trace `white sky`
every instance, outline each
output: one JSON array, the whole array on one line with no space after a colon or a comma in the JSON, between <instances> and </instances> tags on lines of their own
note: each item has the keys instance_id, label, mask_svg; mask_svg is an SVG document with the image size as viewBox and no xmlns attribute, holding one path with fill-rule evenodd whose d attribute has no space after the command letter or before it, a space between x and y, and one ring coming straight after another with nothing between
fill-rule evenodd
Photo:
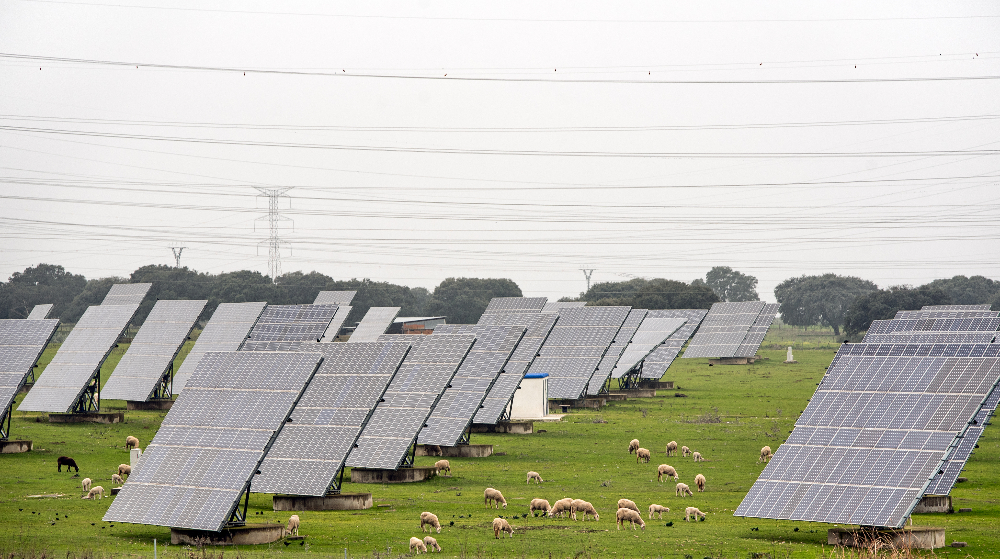
<instances>
[{"instance_id":1,"label":"white sky","mask_svg":"<svg viewBox=\"0 0 1000 559\"><path fill-rule=\"evenodd\" d=\"M282 271L320 271L339 279L364 278L432 288L447 276L510 277L530 296L574 296L585 288L581 267L595 268L594 281L615 281L637 276L692 280L719 264L757 276L762 299L773 300L773 286L790 276L831 272L861 276L884 286L966 274L1000 278L1000 3L845 2L821 6L802 3L489 3L181 2L0 0L0 277L45 261L91 277L125 274L146 263L173 264L169 245L187 246L181 264L206 272L268 269L263 217L266 206L252 187L294 187L282 204L295 226L281 232L292 248L283 252ZM53 61L49 57L102 62Z\"/></svg>"}]
</instances>

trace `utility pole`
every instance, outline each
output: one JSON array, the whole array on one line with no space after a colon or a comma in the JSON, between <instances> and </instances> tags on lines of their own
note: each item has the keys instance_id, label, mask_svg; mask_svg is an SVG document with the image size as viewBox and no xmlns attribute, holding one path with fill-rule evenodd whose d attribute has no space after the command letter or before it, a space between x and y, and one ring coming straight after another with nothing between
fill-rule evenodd
<instances>
[{"instance_id":1,"label":"utility pole","mask_svg":"<svg viewBox=\"0 0 1000 559\"><path fill-rule=\"evenodd\" d=\"M183 251L186 247L173 247L172 245L171 249L173 253L175 260L175 267L180 269L180 263L181 255Z\"/></svg>"},{"instance_id":2,"label":"utility pole","mask_svg":"<svg viewBox=\"0 0 1000 559\"><path fill-rule=\"evenodd\" d=\"M591 283L591 279L592 273L596 270L594 269L581 269L585 276L586 280L587 288L588 293L590 288Z\"/></svg>"},{"instance_id":3,"label":"utility pole","mask_svg":"<svg viewBox=\"0 0 1000 559\"><path fill-rule=\"evenodd\" d=\"M289 218L281 215L279 208L279 201L292 188L288 187L275 188L253 187L263 196L268 197L268 215L256 219L255 221L267 220L269 228L269 238L258 243L258 247L262 244L268 244L268 258L269 274L274 283L281 274L280 249L282 244L289 244L279 237L280 222L294 222Z\"/></svg>"}]
</instances>

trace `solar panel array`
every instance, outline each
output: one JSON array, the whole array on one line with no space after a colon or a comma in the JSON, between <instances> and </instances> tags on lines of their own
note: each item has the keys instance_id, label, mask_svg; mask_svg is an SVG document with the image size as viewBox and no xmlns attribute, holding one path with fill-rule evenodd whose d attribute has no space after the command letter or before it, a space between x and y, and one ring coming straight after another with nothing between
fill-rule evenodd
<instances>
[{"instance_id":1,"label":"solar panel array","mask_svg":"<svg viewBox=\"0 0 1000 559\"><path fill-rule=\"evenodd\" d=\"M987 423L994 414L1000 399L1000 388L994 388L974 417L973 421L954 443L947 453L945 461L924 492L925 495L947 495L953 487L971 455L973 453Z\"/></svg>"},{"instance_id":2,"label":"solar panel array","mask_svg":"<svg viewBox=\"0 0 1000 559\"><path fill-rule=\"evenodd\" d=\"M631 309L626 306L566 308L559 311L559 318L530 368L529 373L548 373L549 395L555 399L578 399L584 395L590 380Z\"/></svg>"},{"instance_id":3,"label":"solar panel array","mask_svg":"<svg viewBox=\"0 0 1000 559\"><path fill-rule=\"evenodd\" d=\"M92 306L87 309L61 345L56 354L17 408L22 411L36 411L62 413L71 411L79 398L94 379L104 361L123 333L139 307L139 303L124 305L108 305Z\"/></svg>"},{"instance_id":4,"label":"solar panel array","mask_svg":"<svg viewBox=\"0 0 1000 559\"><path fill-rule=\"evenodd\" d=\"M915 319L938 318L962 318L995 317L1000 315L1000 311L934 311L916 310L914 311L897 311L894 318L899 319Z\"/></svg>"},{"instance_id":5,"label":"solar panel array","mask_svg":"<svg viewBox=\"0 0 1000 559\"><path fill-rule=\"evenodd\" d=\"M506 313L538 313L543 309L548 299L544 297L494 297L490 302L484 312L484 314Z\"/></svg>"},{"instance_id":6,"label":"solar panel array","mask_svg":"<svg viewBox=\"0 0 1000 559\"><path fill-rule=\"evenodd\" d=\"M615 336L614 340L605 353L600 362L597 369L593 374L587 386L587 395L596 395L600 393L606 382L611 376L618 360L630 343L633 336L640 326L649 311L645 309L632 309Z\"/></svg>"},{"instance_id":7,"label":"solar panel array","mask_svg":"<svg viewBox=\"0 0 1000 559\"><path fill-rule=\"evenodd\" d=\"M255 479L252 488L254 492L315 496L323 496L334 482L378 402L410 349L410 344L403 342L370 342L350 344L311 344L307 351L320 351L325 359L292 412L292 421L284 426L260 467L261 475Z\"/></svg>"},{"instance_id":8,"label":"solar panel array","mask_svg":"<svg viewBox=\"0 0 1000 559\"><path fill-rule=\"evenodd\" d=\"M476 337L470 335L430 335L412 348L383 396L384 401L379 403L347 461L347 466L380 469L398 469L406 458L410 447L416 440L428 417L469 351Z\"/></svg>"},{"instance_id":9,"label":"solar panel array","mask_svg":"<svg viewBox=\"0 0 1000 559\"><path fill-rule=\"evenodd\" d=\"M34 306L26 318L30 320L39 320L46 319L51 311L54 305L52 304L40 304Z\"/></svg>"},{"instance_id":10,"label":"solar panel array","mask_svg":"<svg viewBox=\"0 0 1000 559\"><path fill-rule=\"evenodd\" d=\"M713 304L707 315L685 351L683 358L712 357L736 357L765 306L760 300L749 302L723 302Z\"/></svg>"},{"instance_id":11,"label":"solar panel array","mask_svg":"<svg viewBox=\"0 0 1000 559\"><path fill-rule=\"evenodd\" d=\"M779 304L765 304L757 318L746 335L742 343L736 353L736 357L754 357L759 349L763 341L779 310Z\"/></svg>"},{"instance_id":12,"label":"solar panel array","mask_svg":"<svg viewBox=\"0 0 1000 559\"><path fill-rule=\"evenodd\" d=\"M400 307L371 307L348 339L348 343L368 342L375 341L386 332L400 311Z\"/></svg>"},{"instance_id":13,"label":"solar panel array","mask_svg":"<svg viewBox=\"0 0 1000 559\"><path fill-rule=\"evenodd\" d=\"M212 351L236 351L242 346L266 305L264 302L249 302L245 303L220 303L188 354L175 374L173 382L173 393L179 394L205 354Z\"/></svg>"},{"instance_id":14,"label":"solar panel array","mask_svg":"<svg viewBox=\"0 0 1000 559\"><path fill-rule=\"evenodd\" d=\"M54 319L35 319L31 320L4 319L0 321L0 420L6 415L18 392L54 334L59 325L59 321Z\"/></svg>"},{"instance_id":15,"label":"solar panel array","mask_svg":"<svg viewBox=\"0 0 1000 559\"><path fill-rule=\"evenodd\" d=\"M473 418L479 410L489 390L507 363L524 334L524 326L473 326L475 342L427 420L427 426L420 431L418 442L422 444L453 446L461 442L467 428L472 424ZM460 328L445 328L452 325L439 325L432 336L447 335L451 329L455 335Z\"/></svg>"},{"instance_id":16,"label":"solar panel array","mask_svg":"<svg viewBox=\"0 0 1000 559\"><path fill-rule=\"evenodd\" d=\"M516 313L482 315L478 325L511 326L522 326L526 328L525 334L512 353L507 363L488 392L474 418L474 423L483 424L496 424L506 415L514 395L531 364L550 333L558 318L558 314Z\"/></svg>"},{"instance_id":17,"label":"solar panel array","mask_svg":"<svg viewBox=\"0 0 1000 559\"><path fill-rule=\"evenodd\" d=\"M121 522L213 531L219 531L225 526L250 484L263 459L321 361L323 356L318 353L210 352L203 357L187 386L165 417L160 428L143 453L136 467L112 503L103 519L110 522Z\"/></svg>"},{"instance_id":18,"label":"solar panel array","mask_svg":"<svg viewBox=\"0 0 1000 559\"><path fill-rule=\"evenodd\" d=\"M991 310L991 304L974 304L972 305L927 305L921 308L922 311L987 311Z\"/></svg>"},{"instance_id":19,"label":"solar panel array","mask_svg":"<svg viewBox=\"0 0 1000 559\"><path fill-rule=\"evenodd\" d=\"M736 511L737 516L815 521L895 528L902 526L958 435L963 432L1000 379L1000 344L860 344L843 344L809 404L786 442L782 445Z\"/></svg>"},{"instance_id":20,"label":"solar panel array","mask_svg":"<svg viewBox=\"0 0 1000 559\"><path fill-rule=\"evenodd\" d=\"M326 330L321 341L326 342L333 342L334 338L338 335L353 308L352 306L346 305L340 305L337 311Z\"/></svg>"},{"instance_id":21,"label":"solar panel array","mask_svg":"<svg viewBox=\"0 0 1000 559\"><path fill-rule=\"evenodd\" d=\"M207 304L207 300L160 300L155 304L124 355L102 389L102 398L134 401L144 401L148 400L192 331L195 322Z\"/></svg>"},{"instance_id":22,"label":"solar panel array","mask_svg":"<svg viewBox=\"0 0 1000 559\"><path fill-rule=\"evenodd\" d=\"M357 293L357 291L320 291L315 299L313 304L329 304L341 306L344 305L350 305Z\"/></svg>"},{"instance_id":23,"label":"solar panel array","mask_svg":"<svg viewBox=\"0 0 1000 559\"><path fill-rule=\"evenodd\" d=\"M626 373L630 371L687 322L685 318L654 318L647 316L633 336L631 342L619 358L612 373L613 378L620 378Z\"/></svg>"},{"instance_id":24,"label":"solar panel array","mask_svg":"<svg viewBox=\"0 0 1000 559\"><path fill-rule=\"evenodd\" d=\"M242 349L253 350L256 342L292 341L320 341L338 309L337 305L304 305L268 305L260 315L252 329Z\"/></svg>"},{"instance_id":25,"label":"solar panel array","mask_svg":"<svg viewBox=\"0 0 1000 559\"><path fill-rule=\"evenodd\" d=\"M649 318L685 318L685 323L660 345L656 348L643 360L640 379L659 380L674 361L684 345L691 337L695 333L708 311L703 309L682 309L680 310L654 310L649 313Z\"/></svg>"},{"instance_id":26,"label":"solar panel array","mask_svg":"<svg viewBox=\"0 0 1000 559\"><path fill-rule=\"evenodd\" d=\"M141 304L152 285L151 283L134 283L132 284L114 284L100 305L122 305Z\"/></svg>"},{"instance_id":27,"label":"solar panel array","mask_svg":"<svg viewBox=\"0 0 1000 559\"><path fill-rule=\"evenodd\" d=\"M545 313L551 313L558 314L559 310L563 308L576 308L586 306L586 302L547 302L540 312Z\"/></svg>"},{"instance_id":28,"label":"solar panel array","mask_svg":"<svg viewBox=\"0 0 1000 559\"><path fill-rule=\"evenodd\" d=\"M981 318L936 318L877 320L873 321L863 340L864 343L990 343L995 337L1000 326L1000 318L979 317Z\"/></svg>"}]
</instances>

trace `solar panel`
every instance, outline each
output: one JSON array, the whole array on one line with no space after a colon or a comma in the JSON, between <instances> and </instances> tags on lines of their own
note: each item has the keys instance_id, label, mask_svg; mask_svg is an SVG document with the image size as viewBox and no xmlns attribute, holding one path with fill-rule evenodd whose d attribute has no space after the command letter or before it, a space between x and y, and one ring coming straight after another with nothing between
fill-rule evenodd
<instances>
[{"instance_id":1,"label":"solar panel","mask_svg":"<svg viewBox=\"0 0 1000 559\"><path fill-rule=\"evenodd\" d=\"M674 361L682 348L695 332L708 312L704 309L682 309L680 310L654 310L649 313L649 318L683 318L687 321L659 346L652 351L643 361L640 377L642 379L659 380Z\"/></svg>"},{"instance_id":2,"label":"solar panel","mask_svg":"<svg viewBox=\"0 0 1000 559\"><path fill-rule=\"evenodd\" d=\"M549 393L551 398L578 399L584 395L590 380L631 309L626 306L588 307L560 309L558 320L531 366L529 373L549 373Z\"/></svg>"},{"instance_id":3,"label":"solar panel","mask_svg":"<svg viewBox=\"0 0 1000 559\"><path fill-rule=\"evenodd\" d=\"M745 339L764 309L765 303L758 301L749 302L725 302L713 304L707 315L685 351L682 358L715 357L734 357L738 355Z\"/></svg>"},{"instance_id":4,"label":"solar panel","mask_svg":"<svg viewBox=\"0 0 1000 559\"><path fill-rule=\"evenodd\" d=\"M102 389L102 398L135 401L146 401L152 397L169 398L172 394L169 369L192 330L195 322L207 304L207 300L160 300L155 304L124 355Z\"/></svg>"},{"instance_id":5,"label":"solar panel","mask_svg":"<svg viewBox=\"0 0 1000 559\"><path fill-rule=\"evenodd\" d=\"M754 357L759 349L772 323L778 312L779 308L779 304L765 304L763 308L741 344L736 354L737 357Z\"/></svg>"},{"instance_id":6,"label":"solar panel","mask_svg":"<svg viewBox=\"0 0 1000 559\"><path fill-rule=\"evenodd\" d=\"M52 304L40 304L34 306L31 311L26 318L30 320L39 320L46 319L51 311L54 305Z\"/></svg>"},{"instance_id":7,"label":"solar panel","mask_svg":"<svg viewBox=\"0 0 1000 559\"><path fill-rule=\"evenodd\" d=\"M917 310L915 311L897 311L894 318L899 319L914 319L937 318L982 318L995 317L1000 316L1000 311L937 311Z\"/></svg>"},{"instance_id":8,"label":"solar panel","mask_svg":"<svg viewBox=\"0 0 1000 559\"><path fill-rule=\"evenodd\" d=\"M988 311L992 308L990 304L975 304L971 305L924 305L921 310L930 311Z\"/></svg>"},{"instance_id":9,"label":"solar panel","mask_svg":"<svg viewBox=\"0 0 1000 559\"><path fill-rule=\"evenodd\" d=\"M400 311L400 307L371 307L348 339L348 343L368 342L375 341L386 332Z\"/></svg>"},{"instance_id":10,"label":"solar panel","mask_svg":"<svg viewBox=\"0 0 1000 559\"><path fill-rule=\"evenodd\" d=\"M525 326L448 325L453 326L471 326L477 339L427 420L427 426L420 431L418 439L419 444L451 446L469 442L466 433L488 392L510 358L512 353L524 335ZM436 330L432 337L447 334Z\"/></svg>"},{"instance_id":11,"label":"solar panel","mask_svg":"<svg viewBox=\"0 0 1000 559\"><path fill-rule=\"evenodd\" d=\"M865 335L862 343L990 343L1000 327L1000 318L976 317L974 318L933 318L878 320L873 321Z\"/></svg>"},{"instance_id":12,"label":"solar panel","mask_svg":"<svg viewBox=\"0 0 1000 559\"><path fill-rule=\"evenodd\" d=\"M605 353L587 385L587 395L599 395L611 375L618 360L631 342L633 336L648 313L647 309L632 309L627 316L621 327L616 334L614 340Z\"/></svg>"},{"instance_id":13,"label":"solar panel","mask_svg":"<svg viewBox=\"0 0 1000 559\"><path fill-rule=\"evenodd\" d=\"M563 308L576 308L586 306L585 300L580 302L547 302L540 312L558 314L559 310Z\"/></svg>"},{"instance_id":14,"label":"solar panel","mask_svg":"<svg viewBox=\"0 0 1000 559\"><path fill-rule=\"evenodd\" d=\"M123 333L139 307L138 303L126 305L109 305L91 306L87 309L61 345L56 354L19 405L18 410L62 413L72 411L86 390L93 388L92 384L104 361ZM97 407L97 400L87 405L92 409Z\"/></svg>"},{"instance_id":15,"label":"solar panel","mask_svg":"<svg viewBox=\"0 0 1000 559\"><path fill-rule=\"evenodd\" d=\"M827 373L786 442L780 447L739 507L735 516L813 521L897 528L902 526L938 469L957 436L965 429L1000 379L1000 344L861 344L842 344Z\"/></svg>"},{"instance_id":16,"label":"solar panel","mask_svg":"<svg viewBox=\"0 0 1000 559\"><path fill-rule=\"evenodd\" d=\"M237 351L245 341L265 306L265 302L249 302L245 303L220 303L176 373L173 382L173 393L179 394L205 354L211 351Z\"/></svg>"},{"instance_id":17,"label":"solar panel","mask_svg":"<svg viewBox=\"0 0 1000 559\"><path fill-rule=\"evenodd\" d=\"M377 341L384 342L393 341L410 343L414 348L423 341L427 339L428 335L424 334L384 334L379 336Z\"/></svg>"},{"instance_id":18,"label":"solar panel","mask_svg":"<svg viewBox=\"0 0 1000 559\"><path fill-rule=\"evenodd\" d=\"M320 291L315 299L313 304L331 304L341 306L351 305L350 304L357 293L357 291Z\"/></svg>"},{"instance_id":19,"label":"solar panel","mask_svg":"<svg viewBox=\"0 0 1000 559\"><path fill-rule=\"evenodd\" d=\"M956 440L950 449L942 466L924 492L925 495L947 495L953 487L966 463L975 449L982 433L989 420L995 413L997 406L1000 401L1000 388L994 388L983 404L966 430Z\"/></svg>"},{"instance_id":20,"label":"solar panel","mask_svg":"<svg viewBox=\"0 0 1000 559\"><path fill-rule=\"evenodd\" d=\"M213 531L222 530L238 509L242 495L249 490L255 473L322 359L320 353L210 352L203 357L183 392L170 410L127 481L114 500L103 519L110 522L121 522Z\"/></svg>"},{"instance_id":21,"label":"solar panel","mask_svg":"<svg viewBox=\"0 0 1000 559\"><path fill-rule=\"evenodd\" d=\"M484 312L484 314L509 313L537 313L541 311L546 304L548 298L542 297L493 297Z\"/></svg>"},{"instance_id":22,"label":"solar panel","mask_svg":"<svg viewBox=\"0 0 1000 559\"><path fill-rule=\"evenodd\" d=\"M4 420L19 390L26 380L59 325L59 320L34 319L30 320L2 319L0 323L0 439L5 439L8 434L3 430L7 428Z\"/></svg>"},{"instance_id":23,"label":"solar panel","mask_svg":"<svg viewBox=\"0 0 1000 559\"><path fill-rule=\"evenodd\" d=\"M308 351L320 351L324 357L323 362L292 412L292 421L284 426L260 467L261 474L252 485L253 492L316 496L326 495L330 489L340 490L339 475L348 456L410 348L407 342L380 342L348 344L309 344Z\"/></svg>"},{"instance_id":24,"label":"solar panel","mask_svg":"<svg viewBox=\"0 0 1000 559\"><path fill-rule=\"evenodd\" d=\"M151 283L134 283L132 284L114 284L100 305L122 305L141 304L152 285Z\"/></svg>"},{"instance_id":25,"label":"solar panel","mask_svg":"<svg viewBox=\"0 0 1000 559\"><path fill-rule=\"evenodd\" d=\"M249 335L247 342L294 341L318 341L322 338L338 309L337 305L304 305L268 305L261 314Z\"/></svg>"},{"instance_id":26,"label":"solar panel","mask_svg":"<svg viewBox=\"0 0 1000 559\"><path fill-rule=\"evenodd\" d=\"M346 305L341 305L331 321L321 341L326 342L333 342L334 339L339 333L347 319L353 307Z\"/></svg>"},{"instance_id":27,"label":"solar panel","mask_svg":"<svg viewBox=\"0 0 1000 559\"><path fill-rule=\"evenodd\" d=\"M612 378L620 378L626 373L633 369L658 347L687 322L685 318L652 318L647 316L633 336L631 342L618 360L612 373Z\"/></svg>"},{"instance_id":28,"label":"solar panel","mask_svg":"<svg viewBox=\"0 0 1000 559\"><path fill-rule=\"evenodd\" d=\"M358 447L351 452L347 462L347 466L380 469L397 469L409 459L408 452L431 412L472 346L476 337L469 335L429 335L412 348L388 388L357 443Z\"/></svg>"}]
</instances>

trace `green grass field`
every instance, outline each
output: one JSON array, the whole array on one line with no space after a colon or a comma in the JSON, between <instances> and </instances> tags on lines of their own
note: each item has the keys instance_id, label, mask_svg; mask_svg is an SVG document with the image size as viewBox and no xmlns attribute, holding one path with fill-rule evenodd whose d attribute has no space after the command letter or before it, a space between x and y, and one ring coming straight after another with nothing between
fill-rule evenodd
<instances>
[{"instance_id":1,"label":"green grass field","mask_svg":"<svg viewBox=\"0 0 1000 559\"><path fill-rule=\"evenodd\" d=\"M205 550L161 545L170 540L169 528L101 522L111 501L81 501L80 479L88 476L107 489L118 464L129 461L123 440L131 433L144 445L152 438L165 412L127 412L124 425L48 424L36 413L15 412L12 437L34 440L34 453L0 455L0 552L5 557L153 557L153 539L160 541L160 557L195 558L208 554L253 557L344 556L345 547L349 557L396 557L408 553L408 538L419 535L419 513L426 510L439 515L444 528L436 536L447 557L626 557L717 558L842 557L841 553L825 545L827 524L735 518L732 514L764 466L756 464L760 447L766 444L775 449L784 440L834 355L832 349L796 349L797 365L783 365L784 349L761 350L770 359L751 366L708 366L705 360L678 360L663 380L674 380L679 388L651 398L612 403L601 411L573 412L558 423L536 423L535 435L473 435L473 444L494 444L495 455L482 459L451 459L453 475L418 484L368 485L345 483L344 492L372 492L376 507L366 511L300 512L305 543ZM969 542L966 549L937 549L935 557L1000 557L1000 477L998 469L1000 429L988 429L964 474L970 479L952 491L956 507L970 507L971 513L914 516L914 525L945 526L949 545L954 540ZM567 496L592 501L601 515L599 522L525 517L531 498L559 499ZM671 508L662 520L647 520L646 531L616 531L614 515L618 498L632 498L642 509L655 502ZM698 472L708 477L707 492L684 498L674 496L674 483L657 483L656 468L661 462L673 465L689 486ZM285 522L289 514L272 512L270 495L253 495L249 517L252 522ZM696 465L688 458L664 456L665 444L672 440L701 452L708 461ZM501 489L509 504L505 511L489 511L482 505L485 487ZM498 513L511 519L515 537L495 541L489 524ZM73 456L81 466L80 478L55 472L57 456ZM654 453L650 464L638 464L626 448L633 437ZM706 522L683 522L684 507L693 505L708 513ZM539 486L524 484L526 470L537 470L546 481ZM417 457L417 466L430 466L436 458ZM124 402L106 401L104 407L124 409ZM106 367L108 371L121 355L113 355Z\"/></svg>"}]
</instances>

